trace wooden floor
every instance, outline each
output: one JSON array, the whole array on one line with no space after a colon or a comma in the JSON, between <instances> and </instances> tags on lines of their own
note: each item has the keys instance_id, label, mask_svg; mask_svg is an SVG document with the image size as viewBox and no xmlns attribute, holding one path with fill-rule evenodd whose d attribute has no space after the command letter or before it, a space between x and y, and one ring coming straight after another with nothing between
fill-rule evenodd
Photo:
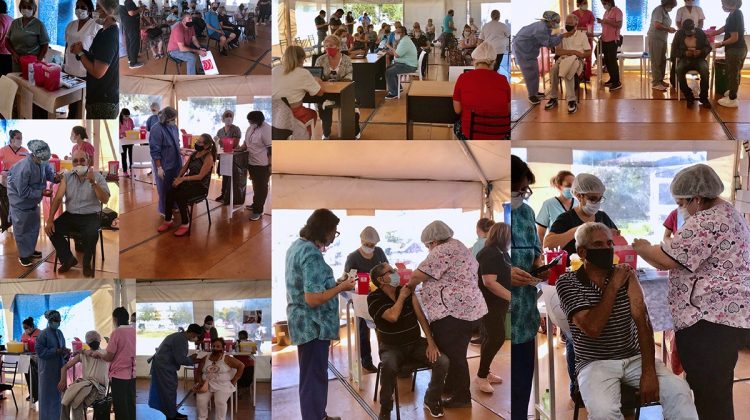
<instances>
[{"instance_id":1,"label":"wooden floor","mask_svg":"<svg viewBox=\"0 0 750 420\"><path fill-rule=\"evenodd\" d=\"M491 364L492 371L505 379L504 384L496 385L494 394L483 394L472 383L472 409L446 409L444 419L487 419L510 418L510 342L507 341ZM274 418L299 418L298 369L296 346L282 347L275 346L273 356L273 408ZM380 408L379 403L372 401L376 374L365 374L361 385L362 389L355 396L351 387L346 382L342 381L329 368L328 414L349 420L370 419L369 410L377 416ZM430 372L420 372L417 376L416 390L412 392L410 388L411 379L399 379L399 395L401 419L424 419L431 418L423 407L423 397L430 378ZM343 378L348 378L348 365L345 328L342 328L342 341L334 347L330 362ZM470 345L468 353L469 364L472 380L476 377L479 361L479 346ZM378 364L377 340L372 333L372 341L374 364ZM396 418L394 403L393 419Z\"/></svg>"},{"instance_id":2,"label":"wooden floor","mask_svg":"<svg viewBox=\"0 0 750 420\"><path fill-rule=\"evenodd\" d=\"M213 200L220 192L220 181L212 178L209 199L212 224L209 226L205 203L196 203L191 236L176 237L169 231L160 235L156 230L163 220L157 213L157 189L149 183L150 178L139 174L140 179L146 182L123 179L121 193L120 278L226 278L271 279L271 214L265 214L260 221L249 222L250 211L244 209L236 211L229 219L229 208ZM248 184L245 204L250 204L252 200L252 188ZM267 200L266 206L267 212L270 207Z\"/></svg>"},{"instance_id":3,"label":"wooden floor","mask_svg":"<svg viewBox=\"0 0 750 420\"><path fill-rule=\"evenodd\" d=\"M574 405L570 398L568 389L569 381L565 356L565 345L555 339L555 348L554 352L555 362L556 414L558 420L569 420L573 419ZM750 393L750 381L734 383L734 403L735 419L744 420L750 419L750 401L747 397ZM546 335L538 334L538 354L543 355L540 359L539 364L542 374L540 380L540 390L549 388L547 379L548 365ZM734 374L736 378L750 378L750 350L743 350L740 355ZM647 407L641 410L640 420L662 420L660 407ZM662 340L657 337L656 355L657 363L661 363L661 348L659 344ZM586 411L583 407L579 413L579 420L587 419ZM528 413L532 413L532 405L530 404Z\"/></svg>"},{"instance_id":4,"label":"wooden floor","mask_svg":"<svg viewBox=\"0 0 750 420\"><path fill-rule=\"evenodd\" d=\"M240 48L235 48L228 51L228 56L222 56L212 40L211 45L211 50L221 75L271 75L271 24L268 25L256 25L256 32L257 36L255 40L240 41ZM150 51L148 60L144 49L139 56L139 62L145 63L143 67L136 69L129 69L127 57L121 57L119 63L121 75L163 75L166 57L156 61ZM167 67L166 74L178 74L174 61L170 61ZM184 63L181 67L181 74L186 74ZM205 39L200 42L205 44Z\"/></svg>"},{"instance_id":5,"label":"wooden floor","mask_svg":"<svg viewBox=\"0 0 750 420\"><path fill-rule=\"evenodd\" d=\"M723 108L714 102L713 110L707 110L695 105L688 109L686 101L676 101L676 89L665 92L652 90L646 79L641 79L639 71L626 71L623 77L623 89L611 93L604 89L597 89L596 76L586 87L579 99L578 112L569 115L564 101L555 109L548 111L544 109L545 101L535 107L528 103L526 87L519 72L512 75L512 117L513 123L512 138L524 140L721 140L746 138L750 133L750 100L742 100L750 97L750 72L746 73L739 94L741 103L738 109Z\"/></svg>"}]
</instances>

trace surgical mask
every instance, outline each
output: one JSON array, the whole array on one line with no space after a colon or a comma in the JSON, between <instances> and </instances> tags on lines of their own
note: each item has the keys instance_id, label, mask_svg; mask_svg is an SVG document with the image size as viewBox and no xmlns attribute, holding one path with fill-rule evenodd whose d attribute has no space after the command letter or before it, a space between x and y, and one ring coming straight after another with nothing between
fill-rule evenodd
<instances>
[{"instance_id":1,"label":"surgical mask","mask_svg":"<svg viewBox=\"0 0 750 420\"><path fill-rule=\"evenodd\" d=\"M417 38L421 36L421 33L418 31L414 31L413 33L415 38Z\"/></svg>"},{"instance_id":2,"label":"surgical mask","mask_svg":"<svg viewBox=\"0 0 750 420\"><path fill-rule=\"evenodd\" d=\"M255 130L258 127L257 124L253 123L249 123L249 127L251 130Z\"/></svg>"},{"instance_id":3,"label":"surgical mask","mask_svg":"<svg viewBox=\"0 0 750 420\"><path fill-rule=\"evenodd\" d=\"M520 196L516 197L511 197L511 207L513 210L517 209L523 204L524 200L523 196Z\"/></svg>"},{"instance_id":4,"label":"surgical mask","mask_svg":"<svg viewBox=\"0 0 750 420\"><path fill-rule=\"evenodd\" d=\"M610 4L604 4L603 6L605 10L609 11L612 7L612 5Z\"/></svg>"},{"instance_id":5,"label":"surgical mask","mask_svg":"<svg viewBox=\"0 0 750 420\"><path fill-rule=\"evenodd\" d=\"M394 37L394 39L398 41L399 39L400 41L401 35L399 34L395 34Z\"/></svg>"},{"instance_id":6,"label":"surgical mask","mask_svg":"<svg viewBox=\"0 0 750 420\"><path fill-rule=\"evenodd\" d=\"M392 272L389 277L390 281L390 285L393 287L396 287L400 285L400 277L398 273L396 272Z\"/></svg>"},{"instance_id":7,"label":"surgical mask","mask_svg":"<svg viewBox=\"0 0 750 420\"><path fill-rule=\"evenodd\" d=\"M573 195L570 187L568 187L563 189L562 194L566 199L572 199L573 197Z\"/></svg>"},{"instance_id":8,"label":"surgical mask","mask_svg":"<svg viewBox=\"0 0 750 420\"><path fill-rule=\"evenodd\" d=\"M598 203L588 202L582 208L583 212L587 214L588 215L595 215L599 210L601 206L601 202Z\"/></svg>"},{"instance_id":9,"label":"surgical mask","mask_svg":"<svg viewBox=\"0 0 750 420\"><path fill-rule=\"evenodd\" d=\"M205 150L205 146L201 144L195 144L194 147L195 151L199 152Z\"/></svg>"},{"instance_id":10,"label":"surgical mask","mask_svg":"<svg viewBox=\"0 0 750 420\"><path fill-rule=\"evenodd\" d=\"M17 140L15 139L11 141L11 143L14 147L19 148L22 146L22 140Z\"/></svg>"},{"instance_id":11,"label":"surgical mask","mask_svg":"<svg viewBox=\"0 0 750 420\"><path fill-rule=\"evenodd\" d=\"M28 18L32 17L33 15L33 10L31 9L21 9L20 11L23 17Z\"/></svg>"},{"instance_id":12,"label":"surgical mask","mask_svg":"<svg viewBox=\"0 0 750 420\"><path fill-rule=\"evenodd\" d=\"M326 54L331 57L332 57L336 56L339 50L338 48L326 48Z\"/></svg>"},{"instance_id":13,"label":"surgical mask","mask_svg":"<svg viewBox=\"0 0 750 420\"><path fill-rule=\"evenodd\" d=\"M73 169L79 176L83 176L87 173L88 169L88 167L87 166L79 165L77 167L76 165Z\"/></svg>"},{"instance_id":14,"label":"surgical mask","mask_svg":"<svg viewBox=\"0 0 750 420\"><path fill-rule=\"evenodd\" d=\"M212 354L217 355L223 353L223 349L218 349L220 350L214 349L212 349Z\"/></svg>"},{"instance_id":15,"label":"surgical mask","mask_svg":"<svg viewBox=\"0 0 750 420\"><path fill-rule=\"evenodd\" d=\"M567 32L571 32L575 30L575 25L566 25L565 28Z\"/></svg>"},{"instance_id":16,"label":"surgical mask","mask_svg":"<svg viewBox=\"0 0 750 420\"><path fill-rule=\"evenodd\" d=\"M72 143L76 143L76 139L74 135L71 135L70 140Z\"/></svg>"},{"instance_id":17,"label":"surgical mask","mask_svg":"<svg viewBox=\"0 0 750 420\"><path fill-rule=\"evenodd\" d=\"M233 121L233 118L231 117L227 117L223 119L224 124L227 125L231 125Z\"/></svg>"},{"instance_id":18,"label":"surgical mask","mask_svg":"<svg viewBox=\"0 0 750 420\"><path fill-rule=\"evenodd\" d=\"M102 25L105 23L106 19L106 15L104 16L103 16L98 12L94 11L93 13L92 11L92 17L97 24Z\"/></svg>"},{"instance_id":19,"label":"surgical mask","mask_svg":"<svg viewBox=\"0 0 750 420\"><path fill-rule=\"evenodd\" d=\"M688 220L691 216L686 207L678 207L678 211L679 215L682 219L684 221Z\"/></svg>"},{"instance_id":20,"label":"surgical mask","mask_svg":"<svg viewBox=\"0 0 750 420\"><path fill-rule=\"evenodd\" d=\"M60 324L60 322L49 322L48 326L52 329L55 330L57 330L59 328Z\"/></svg>"},{"instance_id":21,"label":"surgical mask","mask_svg":"<svg viewBox=\"0 0 750 420\"><path fill-rule=\"evenodd\" d=\"M590 249L586 248L586 260L592 264L596 267L605 270L609 270L613 267L614 248Z\"/></svg>"},{"instance_id":22,"label":"surgical mask","mask_svg":"<svg viewBox=\"0 0 750 420\"><path fill-rule=\"evenodd\" d=\"M87 18L89 17L89 13L87 9L75 9L75 15L76 15L78 19L82 20Z\"/></svg>"},{"instance_id":23,"label":"surgical mask","mask_svg":"<svg viewBox=\"0 0 750 420\"><path fill-rule=\"evenodd\" d=\"M95 351L99 349L100 345L100 341L93 341L88 343L87 343L91 349Z\"/></svg>"},{"instance_id":24,"label":"surgical mask","mask_svg":"<svg viewBox=\"0 0 750 420\"><path fill-rule=\"evenodd\" d=\"M32 331L33 330L26 328L28 329L24 329L24 331L27 335L31 335Z\"/></svg>"},{"instance_id":25,"label":"surgical mask","mask_svg":"<svg viewBox=\"0 0 750 420\"><path fill-rule=\"evenodd\" d=\"M361 248L366 254L372 254L374 251L374 247L368 247L363 245Z\"/></svg>"},{"instance_id":26,"label":"surgical mask","mask_svg":"<svg viewBox=\"0 0 750 420\"><path fill-rule=\"evenodd\" d=\"M464 37L469 37L471 34L471 32L469 31L467 31L463 33Z\"/></svg>"}]
</instances>

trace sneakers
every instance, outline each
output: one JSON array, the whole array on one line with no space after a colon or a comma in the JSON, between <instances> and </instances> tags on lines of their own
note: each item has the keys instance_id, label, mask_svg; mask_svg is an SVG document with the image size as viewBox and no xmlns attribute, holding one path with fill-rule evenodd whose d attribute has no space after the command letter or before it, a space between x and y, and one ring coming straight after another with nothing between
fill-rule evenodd
<instances>
[{"instance_id":1,"label":"sneakers","mask_svg":"<svg viewBox=\"0 0 750 420\"><path fill-rule=\"evenodd\" d=\"M322 135L321 139L324 140L329 140L330 138L330 136Z\"/></svg>"},{"instance_id":2,"label":"sneakers","mask_svg":"<svg viewBox=\"0 0 750 420\"><path fill-rule=\"evenodd\" d=\"M610 87L613 84L611 80L609 81L604 82L604 86L606 87Z\"/></svg>"},{"instance_id":3,"label":"sneakers","mask_svg":"<svg viewBox=\"0 0 750 420\"><path fill-rule=\"evenodd\" d=\"M616 85L611 85L609 86L609 90L610 92L614 91L619 90L622 88L622 83L620 83Z\"/></svg>"},{"instance_id":4,"label":"sneakers","mask_svg":"<svg viewBox=\"0 0 750 420\"><path fill-rule=\"evenodd\" d=\"M429 413L433 418L444 417L444 411L442 401L439 400L435 401L429 401L426 397L424 400L424 407Z\"/></svg>"},{"instance_id":5,"label":"sneakers","mask_svg":"<svg viewBox=\"0 0 750 420\"><path fill-rule=\"evenodd\" d=\"M397 95L393 95L389 93L385 96L385 99L397 99L398 97Z\"/></svg>"},{"instance_id":6,"label":"sneakers","mask_svg":"<svg viewBox=\"0 0 750 420\"><path fill-rule=\"evenodd\" d=\"M362 369L370 373L374 373L377 372L377 367L372 364L374 363L371 362L369 363L363 363L362 365Z\"/></svg>"},{"instance_id":7,"label":"sneakers","mask_svg":"<svg viewBox=\"0 0 750 420\"><path fill-rule=\"evenodd\" d=\"M651 86L652 90L665 91L669 90L668 89L667 87L660 83L661 84L653 85Z\"/></svg>"},{"instance_id":8,"label":"sneakers","mask_svg":"<svg viewBox=\"0 0 750 420\"><path fill-rule=\"evenodd\" d=\"M712 107L712 106L709 100L707 98L705 99L701 99L699 100L702 107L707 109L711 109Z\"/></svg>"},{"instance_id":9,"label":"sneakers","mask_svg":"<svg viewBox=\"0 0 750 420\"><path fill-rule=\"evenodd\" d=\"M540 104L541 101L537 95L533 95L535 96L529 96L528 98L529 102L533 105L537 105Z\"/></svg>"},{"instance_id":10,"label":"sneakers","mask_svg":"<svg viewBox=\"0 0 750 420\"><path fill-rule=\"evenodd\" d=\"M84 277L89 278L93 278L94 276L94 271L92 267L84 267L83 269L83 273Z\"/></svg>"},{"instance_id":11,"label":"sneakers","mask_svg":"<svg viewBox=\"0 0 750 420\"><path fill-rule=\"evenodd\" d=\"M188 232L189 229L189 225L183 224L174 232L174 236L180 237L185 236Z\"/></svg>"},{"instance_id":12,"label":"sneakers","mask_svg":"<svg viewBox=\"0 0 750 420\"><path fill-rule=\"evenodd\" d=\"M125 178L129 178L130 176L129 172L128 171L124 171L123 174L123 175Z\"/></svg>"},{"instance_id":13,"label":"sneakers","mask_svg":"<svg viewBox=\"0 0 750 420\"><path fill-rule=\"evenodd\" d=\"M568 101L568 113L571 114L575 113L577 110L577 105L576 101Z\"/></svg>"},{"instance_id":14,"label":"sneakers","mask_svg":"<svg viewBox=\"0 0 750 420\"><path fill-rule=\"evenodd\" d=\"M494 389L487 378L483 378L475 377L475 382L480 391L491 394L494 393Z\"/></svg>"},{"instance_id":15,"label":"sneakers","mask_svg":"<svg viewBox=\"0 0 750 420\"><path fill-rule=\"evenodd\" d=\"M145 65L142 63L136 63L134 64L129 64L129 69L137 69L142 67Z\"/></svg>"},{"instance_id":16,"label":"sneakers","mask_svg":"<svg viewBox=\"0 0 750 420\"><path fill-rule=\"evenodd\" d=\"M336 101L326 100L322 103L322 108L324 109L330 107L334 107L336 103L334 102Z\"/></svg>"},{"instance_id":17,"label":"sneakers","mask_svg":"<svg viewBox=\"0 0 750 420\"><path fill-rule=\"evenodd\" d=\"M482 341L482 337L481 336L474 339L470 340L470 344L475 345L481 345L483 340Z\"/></svg>"},{"instance_id":18,"label":"sneakers","mask_svg":"<svg viewBox=\"0 0 750 420\"><path fill-rule=\"evenodd\" d=\"M547 102L544 108L546 110L550 110L558 106L558 102L557 98L550 98Z\"/></svg>"},{"instance_id":19,"label":"sneakers","mask_svg":"<svg viewBox=\"0 0 750 420\"><path fill-rule=\"evenodd\" d=\"M361 131L359 134L358 132L355 136L355 140L359 140L361 136Z\"/></svg>"},{"instance_id":20,"label":"sneakers","mask_svg":"<svg viewBox=\"0 0 750 420\"><path fill-rule=\"evenodd\" d=\"M257 221L261 219L262 215L263 214L252 213L249 218L250 221Z\"/></svg>"},{"instance_id":21,"label":"sneakers","mask_svg":"<svg viewBox=\"0 0 750 420\"><path fill-rule=\"evenodd\" d=\"M503 379L500 377L490 372L487 377L486 379L488 380L490 384L499 384L503 383Z\"/></svg>"},{"instance_id":22,"label":"sneakers","mask_svg":"<svg viewBox=\"0 0 750 420\"><path fill-rule=\"evenodd\" d=\"M736 108L740 105L738 99L731 99L727 96L722 98L718 100L718 104L724 107L732 108Z\"/></svg>"},{"instance_id":23,"label":"sneakers","mask_svg":"<svg viewBox=\"0 0 750 420\"><path fill-rule=\"evenodd\" d=\"M447 408L471 408L472 406L471 400L458 400L454 397L447 398L449 399L442 400L442 407Z\"/></svg>"},{"instance_id":24,"label":"sneakers","mask_svg":"<svg viewBox=\"0 0 750 420\"><path fill-rule=\"evenodd\" d=\"M42 257L42 253L39 251L36 250L32 253L31 258L40 258Z\"/></svg>"},{"instance_id":25,"label":"sneakers","mask_svg":"<svg viewBox=\"0 0 750 420\"><path fill-rule=\"evenodd\" d=\"M174 222L172 221L166 221L162 223L162 225L156 230L160 233L162 233L168 230L173 226Z\"/></svg>"},{"instance_id":26,"label":"sneakers","mask_svg":"<svg viewBox=\"0 0 750 420\"><path fill-rule=\"evenodd\" d=\"M61 264L58 270L58 273L64 273L68 271L74 266L78 264L78 260L74 257L71 257L69 260Z\"/></svg>"},{"instance_id":27,"label":"sneakers","mask_svg":"<svg viewBox=\"0 0 750 420\"><path fill-rule=\"evenodd\" d=\"M19 262L22 266L27 267L33 265L31 258L27 257L20 257L19 260Z\"/></svg>"},{"instance_id":28,"label":"sneakers","mask_svg":"<svg viewBox=\"0 0 750 420\"><path fill-rule=\"evenodd\" d=\"M221 195L219 196L215 198L214 197L214 201L215 201L219 202L224 201L224 197L225 196Z\"/></svg>"}]
</instances>

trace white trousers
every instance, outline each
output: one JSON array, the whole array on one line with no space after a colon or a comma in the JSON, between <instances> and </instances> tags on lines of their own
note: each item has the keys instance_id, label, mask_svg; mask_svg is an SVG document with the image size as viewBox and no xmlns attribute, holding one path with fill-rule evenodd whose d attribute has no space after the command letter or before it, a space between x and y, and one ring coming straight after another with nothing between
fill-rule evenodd
<instances>
[{"instance_id":1,"label":"white trousers","mask_svg":"<svg viewBox=\"0 0 750 420\"><path fill-rule=\"evenodd\" d=\"M198 420L207 420L209 411L208 406L212 395L214 399L214 413L215 411L214 420L226 420L228 401L232 394L232 391L217 391L215 392L208 392L195 394L197 395L197 402Z\"/></svg>"}]
</instances>

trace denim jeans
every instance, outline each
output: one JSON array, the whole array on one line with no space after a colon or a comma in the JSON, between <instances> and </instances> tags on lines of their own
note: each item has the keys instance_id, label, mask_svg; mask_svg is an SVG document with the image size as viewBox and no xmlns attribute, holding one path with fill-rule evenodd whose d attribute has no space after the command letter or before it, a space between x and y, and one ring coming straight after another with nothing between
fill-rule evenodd
<instances>
[{"instance_id":1,"label":"denim jeans","mask_svg":"<svg viewBox=\"0 0 750 420\"><path fill-rule=\"evenodd\" d=\"M398 95L398 75L401 74L411 73L416 71L416 67L409 66L403 63L396 62L389 66L386 70L386 76L387 88L388 94L394 96Z\"/></svg>"},{"instance_id":2,"label":"denim jeans","mask_svg":"<svg viewBox=\"0 0 750 420\"><path fill-rule=\"evenodd\" d=\"M192 52L182 51L176 50L174 51L170 51L169 55L175 59L186 63L186 71L187 75L196 75L196 60L197 62L196 54Z\"/></svg>"}]
</instances>

